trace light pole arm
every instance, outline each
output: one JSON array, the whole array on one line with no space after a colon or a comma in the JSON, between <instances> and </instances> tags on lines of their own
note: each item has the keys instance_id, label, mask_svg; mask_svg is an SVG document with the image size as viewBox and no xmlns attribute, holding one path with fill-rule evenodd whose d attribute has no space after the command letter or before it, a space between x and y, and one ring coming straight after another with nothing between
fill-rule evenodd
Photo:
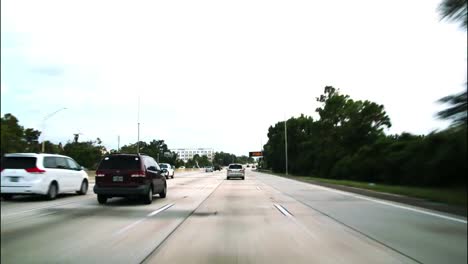
<instances>
[{"instance_id":1,"label":"light pole arm","mask_svg":"<svg viewBox=\"0 0 468 264\"><path fill-rule=\"evenodd\" d=\"M46 120L50 118L59 112L68 108L64 107L62 108L61 108L44 117L43 122L43 129L42 133L43 137L42 144L42 153L46 152L45 151L45 136L44 136L45 125L44 125Z\"/></svg>"}]
</instances>

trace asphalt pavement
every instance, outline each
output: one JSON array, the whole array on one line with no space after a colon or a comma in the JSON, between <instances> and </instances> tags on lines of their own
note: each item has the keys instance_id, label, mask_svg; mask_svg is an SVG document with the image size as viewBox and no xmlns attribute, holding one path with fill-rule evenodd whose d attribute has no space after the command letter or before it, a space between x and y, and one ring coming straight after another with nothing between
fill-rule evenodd
<instances>
[{"instance_id":1,"label":"asphalt pavement","mask_svg":"<svg viewBox=\"0 0 468 264\"><path fill-rule=\"evenodd\" d=\"M200 172L180 173L168 181L168 195L164 200L155 195L151 205L145 205L137 200L118 198L110 199L106 205L99 205L91 186L87 195L63 195L53 201L46 201L39 197L22 196L10 201L1 201L1 263L8 263L350 263L467 263L467 227L466 218L340 191L248 170L246 174L246 180L225 180L226 171L210 173Z\"/></svg>"}]
</instances>

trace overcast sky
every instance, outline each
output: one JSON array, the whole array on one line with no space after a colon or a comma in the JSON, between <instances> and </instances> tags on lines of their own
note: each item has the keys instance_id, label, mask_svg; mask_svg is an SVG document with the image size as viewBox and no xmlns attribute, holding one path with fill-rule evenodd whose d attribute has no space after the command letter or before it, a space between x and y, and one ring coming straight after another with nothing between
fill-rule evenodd
<instances>
[{"instance_id":1,"label":"overcast sky","mask_svg":"<svg viewBox=\"0 0 468 264\"><path fill-rule=\"evenodd\" d=\"M435 102L438 98L464 90L467 69L467 35L457 24L441 21L437 12L438 0L386 1L371 0L315 1L278 0L196 1L127 1L1 0L1 114L11 113L19 119L21 125L45 131L44 139L65 143L73 138L73 133L82 133L80 140L89 140L100 137L107 148L117 148L118 134L122 145L137 142L138 94L140 98L141 140L164 139L170 148L203 147L243 155L258 150L267 140L268 127L287 117L303 114L315 116L314 110L319 106L314 98L321 94L325 85L332 85L355 99L370 100L384 105L393 125L388 133L410 132L423 135L448 125L435 119L434 114L443 107ZM68 108L57 113L43 124L44 117L63 107Z\"/></svg>"}]
</instances>

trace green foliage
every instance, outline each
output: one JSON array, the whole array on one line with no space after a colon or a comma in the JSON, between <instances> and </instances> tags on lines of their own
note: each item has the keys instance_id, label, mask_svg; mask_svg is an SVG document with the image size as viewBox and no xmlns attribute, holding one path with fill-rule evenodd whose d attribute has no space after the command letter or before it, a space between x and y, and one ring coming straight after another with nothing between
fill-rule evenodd
<instances>
[{"instance_id":1,"label":"green foliage","mask_svg":"<svg viewBox=\"0 0 468 264\"><path fill-rule=\"evenodd\" d=\"M466 185L465 173L467 168L466 158L466 126L453 127L445 131L430 134L426 136L418 136L405 133L398 135L385 135L383 130L391 126L391 122L382 105L367 101L354 101L346 95L341 95L334 87L326 86L323 94L316 100L324 105L316 109L321 119L315 120L304 115L287 120L288 161L288 171L297 175L315 175L325 178L340 179L397 184L428 186ZM275 172L285 172L285 165L284 122L279 122L268 130L268 141L264 148L265 159L262 163Z\"/></svg>"},{"instance_id":2,"label":"green foliage","mask_svg":"<svg viewBox=\"0 0 468 264\"><path fill-rule=\"evenodd\" d=\"M161 163L168 163L173 165L177 163L177 155L175 152L171 152L168 147L164 142L164 140L153 140L148 143L146 142L140 141L139 145L139 149L140 153L142 153L152 157L157 161ZM120 153L137 153L138 148L137 143L126 145L120 149Z\"/></svg>"},{"instance_id":3,"label":"green foliage","mask_svg":"<svg viewBox=\"0 0 468 264\"><path fill-rule=\"evenodd\" d=\"M24 136L24 127L20 126L17 118L11 114L7 113L1 119L1 149L2 155L5 153L18 152L22 152L25 150L26 144Z\"/></svg>"},{"instance_id":4,"label":"green foliage","mask_svg":"<svg viewBox=\"0 0 468 264\"><path fill-rule=\"evenodd\" d=\"M467 93L465 90L464 92L457 94L444 97L438 100L441 103L447 103L451 105L448 108L437 113L438 117L442 119L447 119L452 120L452 126L465 126L466 128L467 122Z\"/></svg>"},{"instance_id":5,"label":"green foliage","mask_svg":"<svg viewBox=\"0 0 468 264\"><path fill-rule=\"evenodd\" d=\"M439 12L440 12L443 19L446 19L454 21L460 22L462 27L466 29L468 25L467 16L467 0L443 0L439 7Z\"/></svg>"},{"instance_id":6,"label":"green foliage","mask_svg":"<svg viewBox=\"0 0 468 264\"><path fill-rule=\"evenodd\" d=\"M99 139L95 141L79 142L69 142L64 146L63 151L63 155L69 156L73 158L81 165L89 169L95 169L102 158L105 152L105 148L100 145L101 141Z\"/></svg>"}]
</instances>

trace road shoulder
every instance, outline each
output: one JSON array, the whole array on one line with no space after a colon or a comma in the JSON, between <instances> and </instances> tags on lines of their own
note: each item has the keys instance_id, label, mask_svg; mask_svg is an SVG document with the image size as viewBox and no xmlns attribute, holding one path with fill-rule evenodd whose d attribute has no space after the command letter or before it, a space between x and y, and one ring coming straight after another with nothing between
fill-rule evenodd
<instances>
[{"instance_id":1,"label":"road shoulder","mask_svg":"<svg viewBox=\"0 0 468 264\"><path fill-rule=\"evenodd\" d=\"M258 172L273 175L290 179L302 182L330 188L357 194L376 198L400 203L419 207L423 208L452 214L460 216L467 217L467 207L459 206L448 205L443 203L438 203L423 199L400 195L380 192L352 187L340 185L325 183L320 182L312 180L307 180L291 176L279 175L261 171L256 171Z\"/></svg>"}]
</instances>

